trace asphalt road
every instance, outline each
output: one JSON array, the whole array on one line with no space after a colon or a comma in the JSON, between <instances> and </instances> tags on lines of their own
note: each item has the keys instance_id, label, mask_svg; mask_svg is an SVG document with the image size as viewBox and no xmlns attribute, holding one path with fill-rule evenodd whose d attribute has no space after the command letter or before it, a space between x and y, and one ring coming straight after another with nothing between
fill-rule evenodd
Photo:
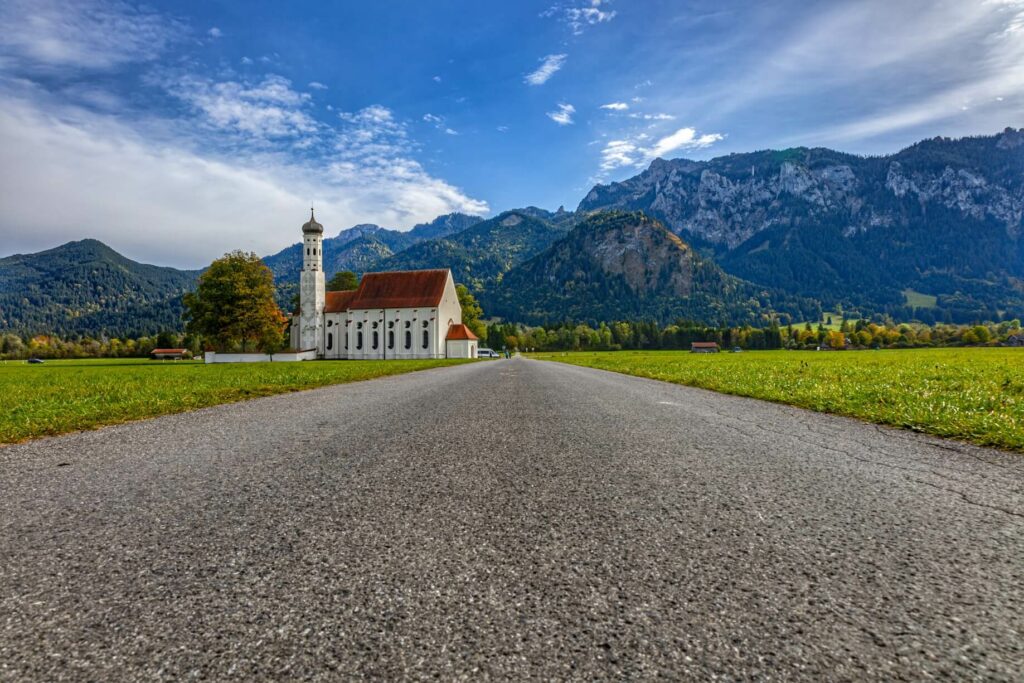
<instances>
[{"instance_id":1,"label":"asphalt road","mask_svg":"<svg viewBox=\"0 0 1024 683\"><path fill-rule=\"evenodd\" d=\"M570 366L513 358L268 398L0 449L0 680L66 680L423 678L576 679L642 678L836 680L960 679L1021 680L1024 670L1024 457L920 436L806 411Z\"/></svg>"}]
</instances>

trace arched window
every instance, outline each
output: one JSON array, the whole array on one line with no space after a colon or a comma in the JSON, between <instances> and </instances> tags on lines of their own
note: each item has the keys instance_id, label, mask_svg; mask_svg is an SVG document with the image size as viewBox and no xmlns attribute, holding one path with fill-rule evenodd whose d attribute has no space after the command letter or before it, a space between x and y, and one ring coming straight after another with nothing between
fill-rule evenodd
<instances>
[{"instance_id":1,"label":"arched window","mask_svg":"<svg viewBox=\"0 0 1024 683\"><path fill-rule=\"evenodd\" d=\"M375 350L379 347L379 331L374 330L372 334L372 348Z\"/></svg>"},{"instance_id":2,"label":"arched window","mask_svg":"<svg viewBox=\"0 0 1024 683\"><path fill-rule=\"evenodd\" d=\"M310 249L307 245L306 251L306 255L309 256L310 254Z\"/></svg>"},{"instance_id":3,"label":"arched window","mask_svg":"<svg viewBox=\"0 0 1024 683\"><path fill-rule=\"evenodd\" d=\"M327 338L327 344L326 346L327 350L331 350L333 347L333 333L328 333Z\"/></svg>"},{"instance_id":4,"label":"arched window","mask_svg":"<svg viewBox=\"0 0 1024 683\"><path fill-rule=\"evenodd\" d=\"M405 335L405 349L407 350L411 349L412 345L412 334L410 330L406 330Z\"/></svg>"},{"instance_id":5,"label":"arched window","mask_svg":"<svg viewBox=\"0 0 1024 683\"><path fill-rule=\"evenodd\" d=\"M356 346L357 350L362 350L363 346L363 332L358 330L357 335Z\"/></svg>"},{"instance_id":6,"label":"arched window","mask_svg":"<svg viewBox=\"0 0 1024 683\"><path fill-rule=\"evenodd\" d=\"M392 330L388 330L388 350L394 349L395 341L395 332Z\"/></svg>"},{"instance_id":7,"label":"arched window","mask_svg":"<svg viewBox=\"0 0 1024 683\"><path fill-rule=\"evenodd\" d=\"M429 331L426 329L424 329L422 335L423 335L422 340L422 345L423 349L427 349L429 346Z\"/></svg>"}]
</instances>

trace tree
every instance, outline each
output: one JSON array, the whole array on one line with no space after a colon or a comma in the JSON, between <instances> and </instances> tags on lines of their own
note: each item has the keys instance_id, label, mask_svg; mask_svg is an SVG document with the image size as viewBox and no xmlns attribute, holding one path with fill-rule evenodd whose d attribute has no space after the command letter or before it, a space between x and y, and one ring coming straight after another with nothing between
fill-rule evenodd
<instances>
[{"instance_id":1,"label":"tree","mask_svg":"<svg viewBox=\"0 0 1024 683\"><path fill-rule=\"evenodd\" d=\"M196 290L184 296L186 331L213 341L218 350L229 350L240 347L243 352L252 346L270 353L282 346L286 319L276 304L273 275L256 254L234 251L215 261L200 277Z\"/></svg>"},{"instance_id":2,"label":"tree","mask_svg":"<svg viewBox=\"0 0 1024 683\"><path fill-rule=\"evenodd\" d=\"M485 338L488 334L487 327L479 320L483 313L482 308L472 294L465 285L457 284L456 289L458 298L461 308L462 323L468 328L479 338Z\"/></svg>"},{"instance_id":3,"label":"tree","mask_svg":"<svg viewBox=\"0 0 1024 683\"><path fill-rule=\"evenodd\" d=\"M357 289L359 285L359 278L353 271L338 271L326 284L325 291L348 291Z\"/></svg>"},{"instance_id":4,"label":"tree","mask_svg":"<svg viewBox=\"0 0 1024 683\"><path fill-rule=\"evenodd\" d=\"M175 333L165 330L158 334L155 344L157 348L176 348L178 344L178 337Z\"/></svg>"}]
</instances>

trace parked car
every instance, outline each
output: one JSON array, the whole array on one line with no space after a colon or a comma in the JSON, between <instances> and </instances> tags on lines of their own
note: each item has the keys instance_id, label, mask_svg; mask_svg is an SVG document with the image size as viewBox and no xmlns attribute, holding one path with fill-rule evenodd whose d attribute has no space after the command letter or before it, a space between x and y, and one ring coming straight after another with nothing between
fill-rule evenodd
<instances>
[{"instance_id":1,"label":"parked car","mask_svg":"<svg viewBox=\"0 0 1024 683\"><path fill-rule=\"evenodd\" d=\"M477 358L500 358L500 354L488 348L480 347L477 351Z\"/></svg>"},{"instance_id":2,"label":"parked car","mask_svg":"<svg viewBox=\"0 0 1024 683\"><path fill-rule=\"evenodd\" d=\"M45 362L41 359L33 357L34 358L29 358L27 362L31 364L41 364Z\"/></svg>"}]
</instances>

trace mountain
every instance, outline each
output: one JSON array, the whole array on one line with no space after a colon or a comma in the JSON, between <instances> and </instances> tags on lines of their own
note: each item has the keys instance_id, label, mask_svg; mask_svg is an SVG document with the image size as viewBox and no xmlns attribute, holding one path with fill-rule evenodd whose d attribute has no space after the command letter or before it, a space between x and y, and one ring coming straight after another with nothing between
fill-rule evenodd
<instances>
[{"instance_id":1,"label":"mountain","mask_svg":"<svg viewBox=\"0 0 1024 683\"><path fill-rule=\"evenodd\" d=\"M595 186L577 208L580 214L603 210L640 210L663 221L671 230L717 260L727 272L759 284L855 309L890 312L902 318L990 319L1024 314L1024 132L1009 128L999 135L958 139L938 138L922 141L892 156L860 157L815 147L730 155L703 162L655 159L647 170L623 182ZM909 303L934 302L935 310L910 310Z\"/></svg>"},{"instance_id":2,"label":"mountain","mask_svg":"<svg viewBox=\"0 0 1024 683\"><path fill-rule=\"evenodd\" d=\"M481 221L480 217L457 213L440 216L429 223L416 225L408 232L386 229L373 224L362 224L341 231L337 236L325 238L323 242L325 272L329 277L338 271L349 270L361 272L371 269L376 262L423 241L440 238L462 231ZM302 264L301 244L297 242L281 251L263 259L274 274L278 283L297 282Z\"/></svg>"},{"instance_id":3,"label":"mountain","mask_svg":"<svg viewBox=\"0 0 1024 683\"><path fill-rule=\"evenodd\" d=\"M119 254L99 241L86 239L37 253L0 258L0 329L23 334L54 333L64 336L80 335L138 336L181 327L181 295L194 287L199 271L187 271L138 263Z\"/></svg>"},{"instance_id":4,"label":"mountain","mask_svg":"<svg viewBox=\"0 0 1024 683\"><path fill-rule=\"evenodd\" d=\"M323 239L324 271L328 278L340 271L350 270L359 273L375 270L378 263L393 255L421 242L444 237L464 230L481 221L480 217L457 213L453 213L440 216L429 223L419 224L406 232L382 228L373 224L362 224L343 230L337 236ZM302 263L302 248L300 243L296 243L279 252L263 258L264 262L273 272L277 286L279 303L288 307L292 298L298 291L298 284Z\"/></svg>"},{"instance_id":5,"label":"mountain","mask_svg":"<svg viewBox=\"0 0 1024 683\"><path fill-rule=\"evenodd\" d=\"M816 302L798 300L768 291L725 273L714 261L699 254L665 226L641 213L611 211L592 214L549 248L505 274L500 290L483 294L484 310L514 320L537 324L567 319L593 321L654 319L664 323L680 318L734 324L767 324L773 311L787 311L797 317L819 314Z\"/></svg>"},{"instance_id":6,"label":"mountain","mask_svg":"<svg viewBox=\"0 0 1024 683\"><path fill-rule=\"evenodd\" d=\"M571 215L563 211L560 215L531 207L504 212L496 217L479 223L467 229L444 238L422 242L378 262L374 268L378 270L409 270L431 268L451 268L455 280L478 292L494 287L508 270L539 253L563 236L570 229Z\"/></svg>"}]
</instances>

